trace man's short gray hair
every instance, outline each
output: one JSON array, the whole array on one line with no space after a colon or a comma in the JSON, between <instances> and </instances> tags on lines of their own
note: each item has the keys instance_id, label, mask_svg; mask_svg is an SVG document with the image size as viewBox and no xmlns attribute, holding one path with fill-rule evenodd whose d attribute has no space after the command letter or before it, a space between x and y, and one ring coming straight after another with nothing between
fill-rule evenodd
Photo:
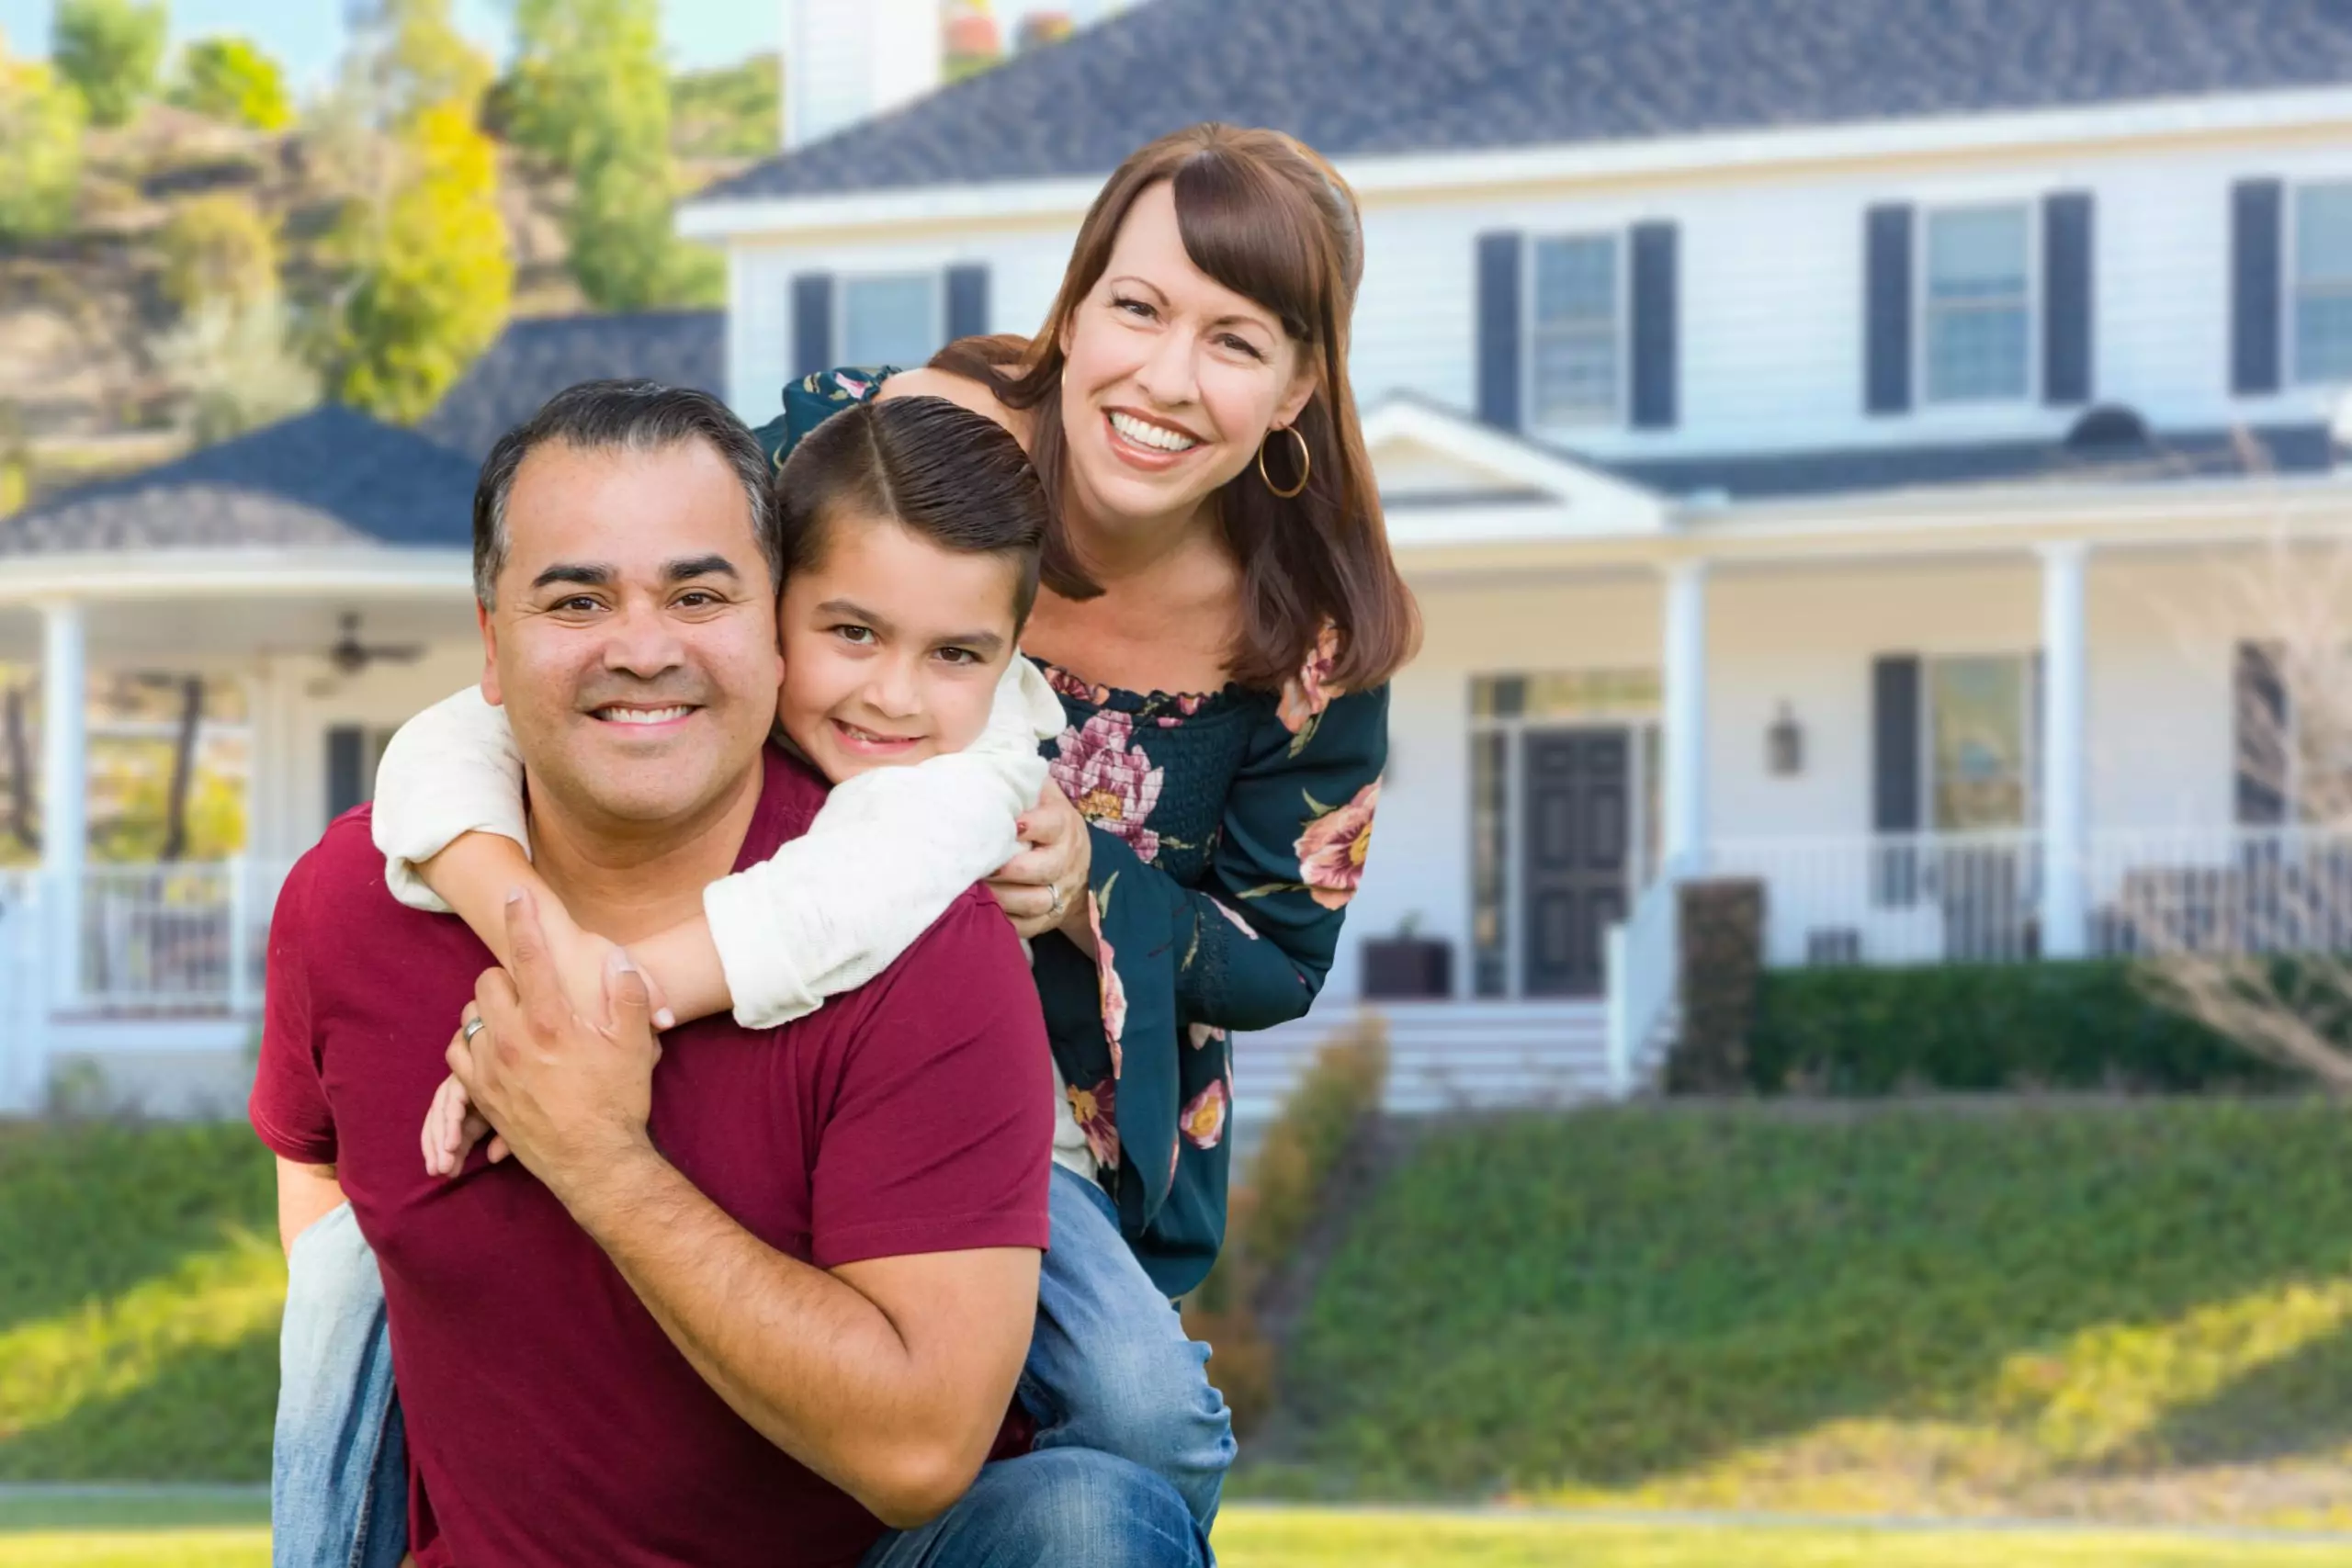
<instances>
[{"instance_id":1,"label":"man's short gray hair","mask_svg":"<svg viewBox=\"0 0 2352 1568\"><path fill-rule=\"evenodd\" d=\"M531 419L501 437L483 463L473 505L473 574L476 595L482 607L494 608L495 582L509 555L507 508L515 477L528 453L551 442L587 451L657 452L696 439L707 443L734 470L744 490L754 535L775 587L781 590L784 556L772 506L770 465L757 437L723 402L707 393L644 380L607 379L579 383L553 396Z\"/></svg>"}]
</instances>

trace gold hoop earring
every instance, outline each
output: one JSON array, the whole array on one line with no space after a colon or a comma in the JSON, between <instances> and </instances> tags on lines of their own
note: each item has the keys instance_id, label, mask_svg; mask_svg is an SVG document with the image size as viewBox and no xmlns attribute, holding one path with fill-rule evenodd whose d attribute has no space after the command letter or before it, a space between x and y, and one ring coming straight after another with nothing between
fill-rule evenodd
<instances>
[{"instance_id":1,"label":"gold hoop earring","mask_svg":"<svg viewBox=\"0 0 2352 1568\"><path fill-rule=\"evenodd\" d=\"M1296 484L1286 490L1275 485L1268 473L1266 464L1266 445L1274 432L1271 431L1261 443L1258 457L1258 467L1262 479L1271 492L1281 499L1292 499L1299 495L1306 486L1311 469L1311 452L1302 433L1295 426L1275 428L1288 432L1294 438L1300 455L1300 472Z\"/></svg>"}]
</instances>

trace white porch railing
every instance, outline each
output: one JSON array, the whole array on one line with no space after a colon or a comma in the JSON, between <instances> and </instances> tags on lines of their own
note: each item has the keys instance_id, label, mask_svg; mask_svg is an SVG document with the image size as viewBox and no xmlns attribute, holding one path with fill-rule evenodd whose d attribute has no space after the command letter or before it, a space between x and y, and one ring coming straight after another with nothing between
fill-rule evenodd
<instances>
[{"instance_id":1,"label":"white porch railing","mask_svg":"<svg viewBox=\"0 0 2352 1568\"><path fill-rule=\"evenodd\" d=\"M269 918L286 867L242 859L220 862L88 866L83 879L78 946L70 995L52 998L53 1010L65 1013L189 1015L213 1013L244 1016L259 1007Z\"/></svg>"},{"instance_id":2,"label":"white porch railing","mask_svg":"<svg viewBox=\"0 0 2352 1568\"><path fill-rule=\"evenodd\" d=\"M1900 964L2017 961L2034 955L2041 873L2040 837L2028 831L1734 840L1710 845L1702 874L1709 878L1756 879L1765 884L1765 963L1773 967L1826 964Z\"/></svg>"},{"instance_id":3,"label":"white porch railing","mask_svg":"<svg viewBox=\"0 0 2352 1568\"><path fill-rule=\"evenodd\" d=\"M2090 920L2089 949L2104 956L2131 956L2182 950L2224 953L2352 952L2352 830L2337 828L2287 828L2110 832L2093 835L2085 870Z\"/></svg>"},{"instance_id":4,"label":"white porch railing","mask_svg":"<svg viewBox=\"0 0 2352 1568\"><path fill-rule=\"evenodd\" d=\"M1678 869L1670 863L1638 895L1627 919L1611 928L1605 945L1608 1083L1611 1097L1623 1098L1637 1089L1648 1055L1678 998L1679 965Z\"/></svg>"}]
</instances>

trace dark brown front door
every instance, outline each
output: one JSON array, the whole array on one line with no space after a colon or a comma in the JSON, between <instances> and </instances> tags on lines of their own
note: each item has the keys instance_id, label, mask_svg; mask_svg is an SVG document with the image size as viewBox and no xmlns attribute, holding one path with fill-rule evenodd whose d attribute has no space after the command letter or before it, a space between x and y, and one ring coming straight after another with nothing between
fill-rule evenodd
<instances>
[{"instance_id":1,"label":"dark brown front door","mask_svg":"<svg viewBox=\"0 0 2352 1568\"><path fill-rule=\"evenodd\" d=\"M1522 797L1525 802L1523 870L1525 927L1523 992L1530 997L1595 997L1604 991L1604 942L1609 926L1623 919L1627 906L1630 834L1630 736L1622 728L1527 731L1522 738Z\"/></svg>"}]
</instances>

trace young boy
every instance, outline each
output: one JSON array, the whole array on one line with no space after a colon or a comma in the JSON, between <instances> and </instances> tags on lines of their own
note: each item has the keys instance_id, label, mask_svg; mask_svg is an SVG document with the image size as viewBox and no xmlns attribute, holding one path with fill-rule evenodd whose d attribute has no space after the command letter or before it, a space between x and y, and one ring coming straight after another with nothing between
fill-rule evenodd
<instances>
[{"instance_id":1,"label":"young boy","mask_svg":"<svg viewBox=\"0 0 2352 1568\"><path fill-rule=\"evenodd\" d=\"M661 1026L728 1009L748 1028L774 1028L878 974L968 887L1020 851L1018 825L1046 780L1037 745L1064 728L1059 702L1014 645L1035 595L1047 512L1035 472L1012 435L984 417L943 400L910 397L845 409L805 436L775 476L785 580L778 613L785 669L776 714L781 738L836 786L808 832L767 862L707 888L704 916L630 949L653 987ZM1169 1476L1205 1513L1232 1451L1228 1417L1169 1309L1107 1221L1091 1155L1057 1079L1054 1230L1047 1295L1083 1298L1085 1335L1116 1337L1094 1358L1065 1324L1049 1356L1043 1329L1022 1384L1040 1440L1109 1449ZM275 1481L278 1565L395 1562L404 1543L405 1473L375 1264L345 1209L316 1224L292 1252ZM514 886L531 886L575 1010L600 1018L605 941L575 926L531 869L521 772L503 715L469 689L411 720L384 755L372 821L393 892L413 907L454 909L505 962L505 898ZM453 1078L442 1088L421 1136L428 1170L454 1176L483 1132ZM1188 1413L1179 1421L1114 1418L1135 1397L1086 1385L1089 1365L1121 1366L1131 1380L1139 1359L1150 1361L1152 1398Z\"/></svg>"}]
</instances>

